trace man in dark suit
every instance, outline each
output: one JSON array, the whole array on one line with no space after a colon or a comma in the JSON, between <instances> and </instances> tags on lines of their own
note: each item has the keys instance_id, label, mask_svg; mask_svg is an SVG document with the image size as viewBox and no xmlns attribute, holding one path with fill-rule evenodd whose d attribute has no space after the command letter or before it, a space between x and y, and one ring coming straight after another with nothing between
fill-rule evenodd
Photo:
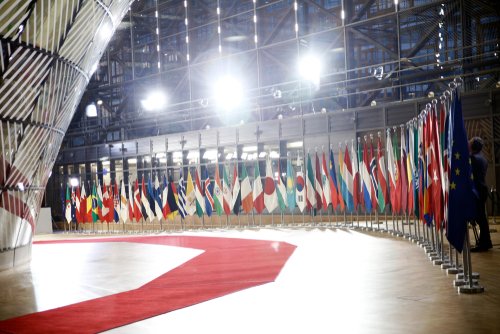
<instances>
[{"instance_id":1,"label":"man in dark suit","mask_svg":"<svg viewBox=\"0 0 500 334\"><path fill-rule=\"evenodd\" d=\"M485 205L488 197L488 188L485 181L486 174L488 166L488 162L482 153L483 143L482 139L478 137L474 137L469 141L471 164L475 187L477 192L476 205L477 212L476 219L480 231L479 240L476 246L471 249L472 252L482 252L486 251L492 247Z\"/></svg>"}]
</instances>

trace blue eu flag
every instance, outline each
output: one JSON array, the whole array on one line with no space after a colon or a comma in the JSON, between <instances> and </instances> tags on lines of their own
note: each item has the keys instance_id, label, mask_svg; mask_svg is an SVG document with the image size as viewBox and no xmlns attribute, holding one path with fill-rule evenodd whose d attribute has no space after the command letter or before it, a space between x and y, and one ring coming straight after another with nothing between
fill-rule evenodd
<instances>
[{"instance_id":1,"label":"blue eu flag","mask_svg":"<svg viewBox=\"0 0 500 334\"><path fill-rule=\"evenodd\" d=\"M455 92L453 98L451 109L450 121L448 126L451 151L450 160L448 222L446 230L446 235L449 242L458 252L462 252L467 229L467 223L475 218L476 209L474 200L475 196L468 147L468 142L463 120L461 101L457 91Z\"/></svg>"}]
</instances>

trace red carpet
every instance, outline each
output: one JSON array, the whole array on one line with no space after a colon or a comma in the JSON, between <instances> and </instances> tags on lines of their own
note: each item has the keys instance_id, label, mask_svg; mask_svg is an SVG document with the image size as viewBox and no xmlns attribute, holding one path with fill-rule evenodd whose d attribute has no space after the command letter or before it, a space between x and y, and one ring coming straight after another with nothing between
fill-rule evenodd
<instances>
[{"instance_id":1,"label":"red carpet","mask_svg":"<svg viewBox=\"0 0 500 334\"><path fill-rule=\"evenodd\" d=\"M0 322L0 332L5 333L96 333L135 322L212 299L244 289L274 281L284 265L295 249L294 245L282 242L224 238L178 236L152 236L148 237L132 237L38 242L36 244L57 243L131 242L186 247L205 250L205 252L137 289L41 312L25 315Z\"/></svg>"}]
</instances>

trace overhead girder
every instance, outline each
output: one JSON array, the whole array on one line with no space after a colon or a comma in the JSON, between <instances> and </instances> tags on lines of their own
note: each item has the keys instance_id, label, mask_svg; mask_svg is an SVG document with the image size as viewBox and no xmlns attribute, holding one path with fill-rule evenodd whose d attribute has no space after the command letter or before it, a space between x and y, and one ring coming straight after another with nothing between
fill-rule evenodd
<instances>
[{"instance_id":1,"label":"overhead girder","mask_svg":"<svg viewBox=\"0 0 500 334\"><path fill-rule=\"evenodd\" d=\"M370 8L375 2L375 0L367 0L364 4L362 8L360 10L356 11L354 17L353 15L350 21L351 23L359 21L359 19L363 17L363 15L367 13L367 12Z\"/></svg>"},{"instance_id":2,"label":"overhead girder","mask_svg":"<svg viewBox=\"0 0 500 334\"><path fill-rule=\"evenodd\" d=\"M357 11L347 11L348 16L344 27L336 26L320 31L321 34L334 31L339 33L326 42L328 46L325 51L337 45L343 29L353 34L360 44L346 43L343 52L347 52L346 58L348 62L345 66L349 76L347 81L338 83L339 87L347 89L353 98L354 104L350 104L349 107L356 107L370 102L372 96L376 96L384 88L394 88L393 86L418 84L426 78L437 79L441 73L450 72L450 70L426 69L417 69L406 72L402 67L401 77L395 78L388 74L386 79L379 81L370 80L366 77L358 78L356 74L356 64L349 65L349 60L354 60L358 53L353 52L356 45L367 46L359 42L365 41L372 46L371 50L381 50L394 60L398 60L398 50L390 46L385 45L379 32L370 32L371 27L381 22L385 24L382 29L391 27L388 21L395 20L396 16L403 18L422 15L422 20L416 20L416 25L405 27L402 23L399 28L404 33L427 25L422 36L410 34L412 47L405 50L401 49L402 57L412 59L421 51L429 48L429 41L432 37L437 35L438 24L437 17L434 25L427 24L434 19L435 13L431 9L440 6L439 2L434 2L402 8L398 11L379 10L369 14L370 18L364 18L375 2L371 0L362 2L357 0L356 4L364 3ZM287 61L292 52L285 52L283 57L278 56L277 50L292 40L282 41L279 35L283 29L294 29L289 23L293 20L293 6L285 6L274 10L259 10L258 14L260 23L267 16L276 16L273 26L266 26L266 34L262 34L262 30L259 31L259 37L264 41L259 40L257 51L261 56L261 64L258 70L263 70L262 59L267 59L275 67L279 73L289 72L294 70ZM184 9L181 4L163 15L161 8L167 8L167 4L162 2L158 18L164 30L160 30L160 40L177 35L184 36L183 25L177 25L179 21L184 19ZM197 108L194 100L179 103L178 109L186 107L189 112L185 112L182 116L174 113L169 115L173 124L181 124L185 123L188 128L192 116L209 122L211 116L215 122L216 118L209 112L210 108L205 109ZM302 7L309 20L313 22L318 15L323 18L327 15L339 20L339 6L327 10L321 1L307 0L300 1L316 9L309 11ZM154 51L146 54L135 51L135 60L133 64L126 60L126 54L115 53L112 58L123 66L125 72L128 67L133 67L142 62L146 62L153 65L157 62ZM116 92L113 88L120 88L124 83L112 83L105 86L110 89L101 95L102 87L90 89L94 92L98 92L99 96L109 95L110 100L118 99L122 101L116 110L119 114L124 110L129 110L130 103L126 102L125 95L132 96L123 92ZM175 81L170 81L173 94L181 93L188 85L188 63L171 69L175 71L185 70L184 74L175 75ZM498 6L494 6L490 1L479 0L469 13L473 17L488 15L492 12L498 13ZM159 73L145 73L134 80L125 83L133 85L143 80L156 79L168 80L170 69L163 67L163 71ZM135 33L146 32L151 33L153 26L146 24L147 20L138 20L137 14L133 13L133 20L136 25L133 30ZM265 101L263 90L259 88L257 96L252 97L262 109L271 108L270 102ZM450 13L456 13L456 7L447 5L456 3L459 1L444 0L446 6L444 20L450 20ZM473 67L467 66L463 69L484 69L486 65L492 67L496 65L483 62L474 62ZM302 29L300 37L314 42L314 37L318 32L307 34ZM482 28L494 29L495 23L479 23L478 30ZM126 37L124 35L121 51L126 52L133 52L127 48ZM208 10L214 12L215 8L203 3L199 10ZM154 7L140 11L145 15L154 15ZM238 2L229 2L225 2L229 7L232 14ZM399 73L400 69L395 61L390 73ZM213 43L218 34L213 34L211 41L204 40L199 42ZM146 127L148 120L143 120L136 126ZM381 60L373 57L372 64L377 65ZM325 87L333 87L334 81L329 81ZM191 11L189 15L190 20L195 13ZM323 95L322 87L317 94ZM348 6L354 3L350 1L346 1ZM363 62L369 64L371 60L363 60ZM387 36L393 37L388 29ZM169 28L174 31L165 34ZM486 80L480 83L484 86L486 81L493 80ZM401 47L398 41L396 41L397 47ZM329 73L333 77L337 73ZM339 97L331 96L334 100ZM137 49L137 44L132 48Z\"/></svg>"},{"instance_id":3,"label":"overhead girder","mask_svg":"<svg viewBox=\"0 0 500 334\"><path fill-rule=\"evenodd\" d=\"M263 44L264 45L268 45L270 41L272 41L276 36L279 32L279 29L283 27L284 22L291 17L293 12L293 8L290 7L289 9L285 10L285 14L283 15L278 23L274 28L271 33L266 39Z\"/></svg>"},{"instance_id":4,"label":"overhead girder","mask_svg":"<svg viewBox=\"0 0 500 334\"><path fill-rule=\"evenodd\" d=\"M398 59L398 53L394 51L381 44L380 42L361 32L355 27L352 27L347 29L347 31L352 32L359 36L362 39L366 41L383 50L393 57L393 58Z\"/></svg>"}]
</instances>

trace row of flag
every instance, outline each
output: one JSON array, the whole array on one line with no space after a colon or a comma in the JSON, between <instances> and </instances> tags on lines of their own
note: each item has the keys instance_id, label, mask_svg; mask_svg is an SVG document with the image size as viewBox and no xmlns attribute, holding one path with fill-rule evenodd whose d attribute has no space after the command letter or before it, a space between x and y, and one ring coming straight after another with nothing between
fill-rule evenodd
<instances>
[{"instance_id":1,"label":"row of flag","mask_svg":"<svg viewBox=\"0 0 500 334\"><path fill-rule=\"evenodd\" d=\"M266 160L264 177L262 179L258 161L254 166L254 177L251 183L245 164L241 164L241 176L236 162L231 175L226 164L222 166L222 177L217 163L213 179L209 176L207 168L203 168L203 176L196 167L193 176L189 168L186 183L181 170L177 185L164 176L161 184L158 179L139 182L126 187L122 180L120 190L117 184L105 186L95 182L88 196L84 185L71 189L67 185L65 217L68 222L120 222L172 219L179 213L181 217L192 216L234 214L255 212L260 215L265 209L269 214L278 209L282 213L298 207L300 211L315 214L321 210L327 211L331 208L338 213L364 212L370 214L377 210L383 214L389 204L393 214L412 215L430 226L447 227L447 235L453 236L455 232L461 237L465 230L465 219L472 219L474 211L470 204L473 190L466 135L461 112L461 103L456 91L452 98L439 104L433 104L416 118L397 129L388 129L385 135L385 148L379 132L375 151L373 139L359 138L356 144L353 140L350 146L339 144L338 161L336 166L333 149L321 153L307 154L305 165L297 158L297 172L288 158L285 171L278 160L276 175L270 159ZM458 221L461 229L459 233L448 228ZM468 208L465 215L457 214L454 208ZM453 246L461 251L463 239L459 239Z\"/></svg>"}]
</instances>

